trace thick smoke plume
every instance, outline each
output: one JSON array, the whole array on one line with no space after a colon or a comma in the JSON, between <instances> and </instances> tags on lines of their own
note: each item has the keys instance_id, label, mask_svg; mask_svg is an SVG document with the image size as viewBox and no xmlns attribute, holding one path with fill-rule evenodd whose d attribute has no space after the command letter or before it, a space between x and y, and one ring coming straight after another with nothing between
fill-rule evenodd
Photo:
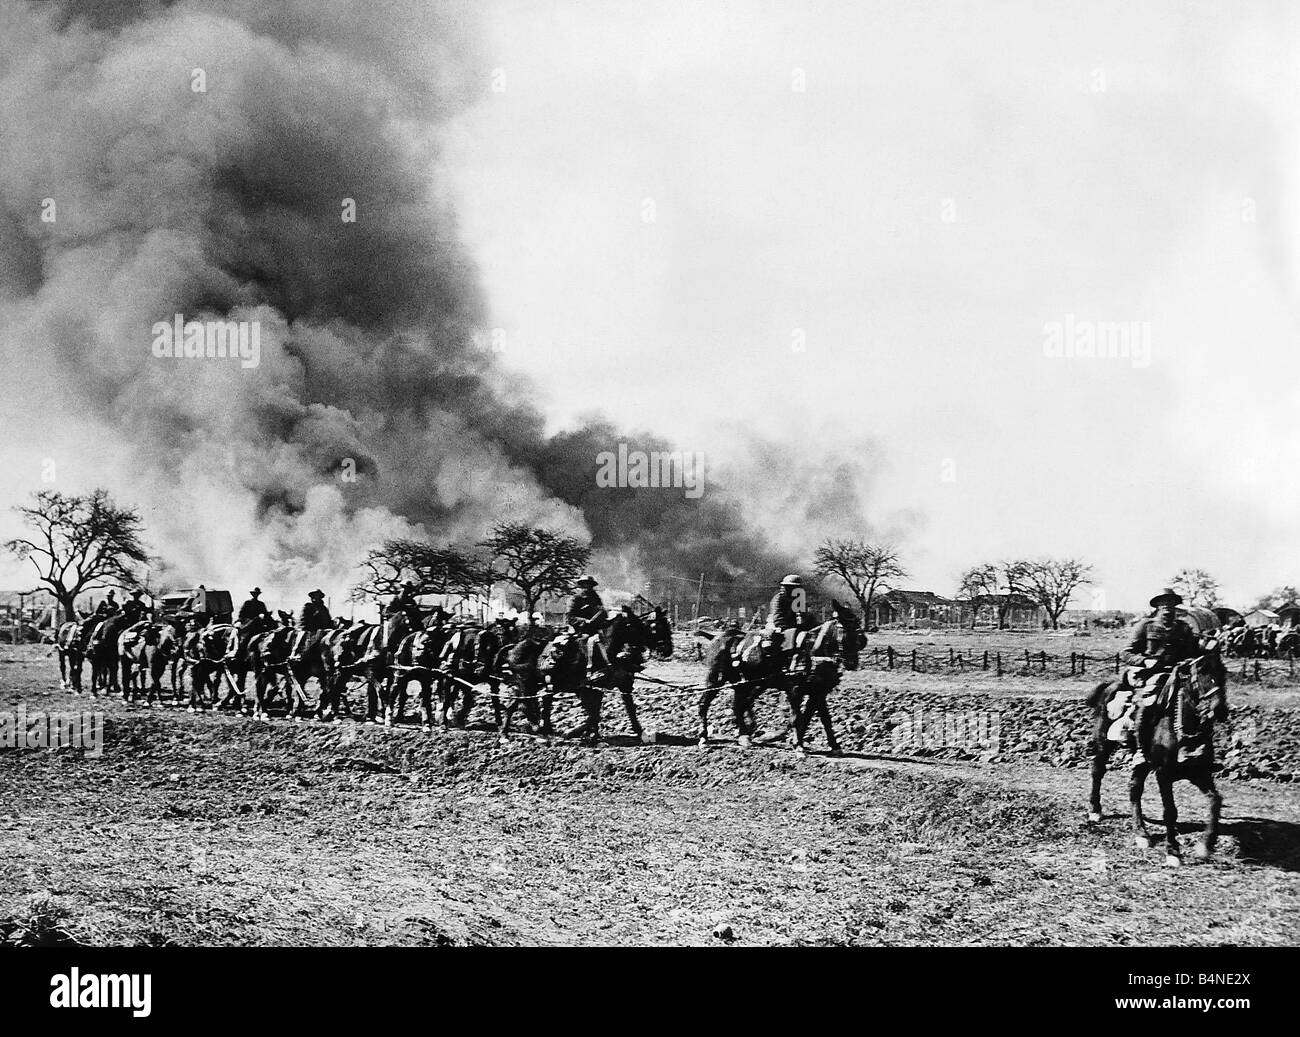
<instances>
[{"instance_id":1,"label":"thick smoke plume","mask_svg":"<svg viewBox=\"0 0 1300 1037\"><path fill-rule=\"evenodd\" d=\"M287 600L317 583L336 595L353 582L358 559L382 537L420 532L469 543L504 516L590 534L600 559L628 583L663 570L772 578L799 553L769 545L740 499L713 485L701 500L594 487L595 454L623 440L670 448L648 436L629 438L603 420L548 440L528 387L504 376L474 336L488 321L473 265L461 245L439 167L439 132L483 89L467 5L415 0L374 5L336 0L11 3L0 17L0 318L6 371L20 371L31 406L66 414L60 449L94 459L95 479L144 509L152 543L171 567L160 579L242 587L256 580ZM230 360L158 359L150 353L151 326L178 313L189 319L257 320L261 326L261 365L249 370ZM355 200L356 222L341 219L344 198ZM57 206L54 222L41 221L46 198ZM11 403L8 419L37 419ZM191 89L200 68L206 90Z\"/></svg>"}]
</instances>

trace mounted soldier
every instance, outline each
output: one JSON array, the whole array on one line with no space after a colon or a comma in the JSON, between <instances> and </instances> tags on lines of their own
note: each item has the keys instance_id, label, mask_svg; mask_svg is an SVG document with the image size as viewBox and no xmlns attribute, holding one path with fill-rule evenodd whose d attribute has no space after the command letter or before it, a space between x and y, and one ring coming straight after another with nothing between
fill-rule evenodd
<instances>
[{"instance_id":1,"label":"mounted soldier","mask_svg":"<svg viewBox=\"0 0 1300 1037\"><path fill-rule=\"evenodd\" d=\"M237 624L242 631L252 626L261 624L271 616L267 607L260 599L261 587L255 587L249 592L250 596L240 607L237 618Z\"/></svg>"},{"instance_id":2,"label":"mounted soldier","mask_svg":"<svg viewBox=\"0 0 1300 1037\"><path fill-rule=\"evenodd\" d=\"M130 599L122 606L122 611L127 620L128 626L139 622L147 617L150 610L141 600L144 592L138 588L132 591Z\"/></svg>"},{"instance_id":3,"label":"mounted soldier","mask_svg":"<svg viewBox=\"0 0 1300 1037\"><path fill-rule=\"evenodd\" d=\"M290 659L294 662L300 661L306 649L318 643L322 632L331 630L334 626L334 622L324 601L324 592L318 589L309 592L308 601L301 609L299 620L299 633Z\"/></svg>"},{"instance_id":4,"label":"mounted soldier","mask_svg":"<svg viewBox=\"0 0 1300 1037\"><path fill-rule=\"evenodd\" d=\"M566 622L572 632L584 637L599 633L606 621L605 606L596 590L597 582L590 574L586 574L577 581L577 586L581 589L571 598L566 614Z\"/></svg>"},{"instance_id":5,"label":"mounted soldier","mask_svg":"<svg viewBox=\"0 0 1300 1037\"><path fill-rule=\"evenodd\" d=\"M399 592L395 594L383 611L385 616L391 616L400 613L404 613L412 630L422 629L424 622L424 612L416 598L417 585L412 581L407 580L402 586Z\"/></svg>"},{"instance_id":6,"label":"mounted soldier","mask_svg":"<svg viewBox=\"0 0 1300 1037\"><path fill-rule=\"evenodd\" d=\"M1177 607L1184 599L1171 588L1165 588L1150 600L1150 605L1157 610L1156 615L1141 620L1125 653L1141 658L1141 664L1130 667L1125 674L1129 694L1112 708L1119 713L1111 730L1111 738L1116 741L1125 741L1140 728L1143 709L1153 701L1164 679L1177 664L1201 656L1202 648L1190 625L1178 616ZM1115 699L1124 695L1123 689Z\"/></svg>"},{"instance_id":7,"label":"mounted soldier","mask_svg":"<svg viewBox=\"0 0 1300 1037\"><path fill-rule=\"evenodd\" d=\"M119 610L119 606L115 599L115 592L110 589L105 599L100 602L95 611L96 616L103 618L116 614Z\"/></svg>"},{"instance_id":8,"label":"mounted soldier","mask_svg":"<svg viewBox=\"0 0 1300 1037\"><path fill-rule=\"evenodd\" d=\"M768 635L768 649L788 666L794 659L796 638L799 630L803 625L806 601L802 578L796 574L787 574L769 603L766 631Z\"/></svg>"}]
</instances>

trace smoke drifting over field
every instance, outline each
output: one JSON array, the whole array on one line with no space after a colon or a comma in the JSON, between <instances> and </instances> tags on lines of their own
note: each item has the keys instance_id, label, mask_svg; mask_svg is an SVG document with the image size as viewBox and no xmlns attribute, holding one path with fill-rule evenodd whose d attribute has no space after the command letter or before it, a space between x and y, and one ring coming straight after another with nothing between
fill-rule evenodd
<instances>
[{"instance_id":1,"label":"smoke drifting over field","mask_svg":"<svg viewBox=\"0 0 1300 1037\"><path fill-rule=\"evenodd\" d=\"M469 5L416 1L381 6L312 0L240 2L18 4L0 14L0 132L0 315L6 368L45 383L120 462L102 478L123 502L144 506L152 544L180 577L242 587L251 578L295 594L316 582L337 593L352 581L357 558L382 537L415 531L466 542L503 516L590 533L601 557L634 568L741 573L766 579L791 562L758 531L753 509L714 485L700 501L671 494L595 488L595 453L653 437L629 437L605 421L549 439L528 387L504 375L474 338L489 317L439 174L439 130L486 88L484 64L475 60ZM214 359L159 359L150 354L151 326L180 312L187 319L257 320L261 326L261 366ZM55 223L40 220L45 198L57 205ZM344 199L355 199L356 222L341 220ZM194 69L203 69L206 91L192 90Z\"/></svg>"}]
</instances>

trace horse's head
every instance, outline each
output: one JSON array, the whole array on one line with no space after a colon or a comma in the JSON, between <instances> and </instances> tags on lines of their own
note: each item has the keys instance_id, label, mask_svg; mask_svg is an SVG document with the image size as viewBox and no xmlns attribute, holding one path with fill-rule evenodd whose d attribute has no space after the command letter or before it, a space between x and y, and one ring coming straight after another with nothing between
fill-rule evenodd
<instances>
[{"instance_id":1,"label":"horse's head","mask_svg":"<svg viewBox=\"0 0 1300 1037\"><path fill-rule=\"evenodd\" d=\"M1203 646L1205 651L1190 664L1191 682L1198 716L1205 721L1225 722L1228 718L1227 685L1227 671L1221 657L1220 645L1216 639L1209 639Z\"/></svg>"}]
</instances>

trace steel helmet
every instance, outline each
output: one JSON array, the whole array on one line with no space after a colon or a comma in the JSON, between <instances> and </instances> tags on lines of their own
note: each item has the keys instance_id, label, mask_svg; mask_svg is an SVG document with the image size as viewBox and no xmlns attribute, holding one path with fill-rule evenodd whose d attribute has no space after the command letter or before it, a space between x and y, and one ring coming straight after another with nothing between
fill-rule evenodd
<instances>
[{"instance_id":1,"label":"steel helmet","mask_svg":"<svg viewBox=\"0 0 1300 1037\"><path fill-rule=\"evenodd\" d=\"M796 574L790 574L785 576L781 582L781 586L803 587L803 582L800 576Z\"/></svg>"}]
</instances>

